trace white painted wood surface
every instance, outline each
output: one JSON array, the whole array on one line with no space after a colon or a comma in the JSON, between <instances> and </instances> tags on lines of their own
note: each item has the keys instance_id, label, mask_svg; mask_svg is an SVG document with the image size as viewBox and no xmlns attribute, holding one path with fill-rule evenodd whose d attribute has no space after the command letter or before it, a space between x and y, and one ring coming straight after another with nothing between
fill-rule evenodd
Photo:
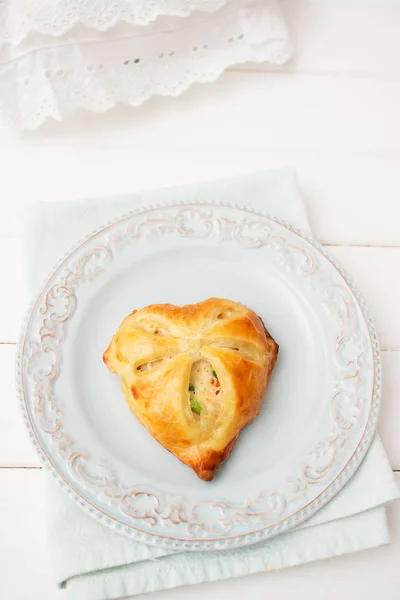
<instances>
[{"instance_id":1,"label":"white painted wood surface","mask_svg":"<svg viewBox=\"0 0 400 600\"><path fill-rule=\"evenodd\" d=\"M135 111L123 107L105 116L79 115L68 123L47 125L38 132L19 135L4 133L0 138L0 382L0 597L9 600L48 600L65 596L55 588L46 551L45 529L44 472L24 430L15 399L13 358L21 310L25 303L16 279L19 266L19 215L25 203L35 199L52 200L117 193L212 178L269 167L291 165L297 169L314 232L351 273L363 293L375 321L383 350L384 396L379 429L394 469L400 471L400 0L283 0L283 6L296 46L296 55L290 65L277 68L250 65L231 70L214 85L197 86L178 99L157 99ZM284 571L150 595L148 599L200 598L206 592L211 599L242 598L290 600L298 588L307 600L399 599L400 509L399 502L387 508L394 543L386 547Z\"/></svg>"}]
</instances>

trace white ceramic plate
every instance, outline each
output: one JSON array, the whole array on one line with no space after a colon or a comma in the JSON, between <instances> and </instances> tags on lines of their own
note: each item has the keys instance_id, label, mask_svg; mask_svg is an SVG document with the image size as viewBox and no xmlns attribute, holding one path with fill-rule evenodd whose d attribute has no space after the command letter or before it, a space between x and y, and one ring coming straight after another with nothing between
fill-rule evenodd
<instances>
[{"instance_id":1,"label":"white ceramic plate","mask_svg":"<svg viewBox=\"0 0 400 600\"><path fill-rule=\"evenodd\" d=\"M375 333L360 296L342 270L317 243L282 222L243 208L200 203L143 209L126 215L92 233L63 258L42 288L24 325L18 360L18 387L26 421L37 449L64 488L93 517L135 539L178 549L221 549L248 544L282 532L311 516L341 489L363 459L375 431L380 391L379 356ZM259 418L244 430L229 460L211 483L205 483L154 440L138 423L121 393L119 379L105 368L101 356L122 319L132 310L153 303L187 304L215 296L240 301L259 314L281 349Z\"/></svg>"}]
</instances>

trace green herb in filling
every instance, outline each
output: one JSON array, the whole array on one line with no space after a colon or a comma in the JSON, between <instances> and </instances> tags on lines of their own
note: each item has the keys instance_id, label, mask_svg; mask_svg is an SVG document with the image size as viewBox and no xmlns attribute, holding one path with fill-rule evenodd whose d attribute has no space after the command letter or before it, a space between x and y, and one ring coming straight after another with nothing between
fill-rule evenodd
<instances>
[{"instance_id":1,"label":"green herb in filling","mask_svg":"<svg viewBox=\"0 0 400 600\"><path fill-rule=\"evenodd\" d=\"M194 384L189 384L189 391L191 392L195 392L195 388Z\"/></svg>"},{"instance_id":2,"label":"green herb in filling","mask_svg":"<svg viewBox=\"0 0 400 600\"><path fill-rule=\"evenodd\" d=\"M213 377L217 378L218 380L218 378L217 374L215 370L212 370L212 373Z\"/></svg>"},{"instance_id":3,"label":"green herb in filling","mask_svg":"<svg viewBox=\"0 0 400 600\"><path fill-rule=\"evenodd\" d=\"M202 408L201 406L195 398L191 398L190 401L191 410L195 413L199 415L201 414Z\"/></svg>"}]
</instances>

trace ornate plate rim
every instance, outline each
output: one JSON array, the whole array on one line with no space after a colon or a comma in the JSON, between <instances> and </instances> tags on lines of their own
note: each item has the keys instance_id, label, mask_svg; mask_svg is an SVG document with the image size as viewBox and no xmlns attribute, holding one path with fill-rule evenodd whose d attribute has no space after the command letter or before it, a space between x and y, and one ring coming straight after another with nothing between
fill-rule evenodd
<instances>
[{"instance_id":1,"label":"ornate plate rim","mask_svg":"<svg viewBox=\"0 0 400 600\"><path fill-rule=\"evenodd\" d=\"M340 264L312 235L284 220L262 211L234 203L211 201L199 201L181 202L171 201L137 208L108 221L94 229L90 233L73 244L58 260L42 283L28 307L22 323L16 354L16 391L23 419L33 444L41 460L61 486L86 513L117 532L137 541L170 549L198 550L219 550L247 545L267 539L290 529L304 522L329 502L346 484L356 471L365 457L376 432L378 416L381 402L381 362L380 351L375 328L361 294L350 276ZM128 527L93 504L86 498L60 473L38 438L27 407L27 400L24 393L22 352L31 318L45 287L54 276L67 258L98 234L125 220L157 209L187 207L201 208L206 206L227 208L244 212L249 215L262 217L281 226L308 243L327 260L340 275L360 310L367 331L373 359L373 378L372 397L369 412L361 438L345 466L336 475L332 482L308 503L285 518L269 526L265 525L248 533L233 535L225 535L209 540L202 538L188 540L184 538L163 536L158 533L147 532L134 525Z\"/></svg>"}]
</instances>

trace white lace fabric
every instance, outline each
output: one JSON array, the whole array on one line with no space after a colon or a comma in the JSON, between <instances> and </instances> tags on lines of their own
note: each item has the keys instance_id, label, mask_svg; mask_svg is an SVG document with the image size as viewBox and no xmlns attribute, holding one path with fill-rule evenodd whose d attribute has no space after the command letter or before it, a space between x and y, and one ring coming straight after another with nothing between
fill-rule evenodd
<instances>
[{"instance_id":1,"label":"white lace fabric","mask_svg":"<svg viewBox=\"0 0 400 600\"><path fill-rule=\"evenodd\" d=\"M100 31L104 31L111 28L119 22L124 22L139 25L146 25L163 15L179 17L188 17L193 11L215 12L228 2L227 0L72 0L0 0L0 41L18 45L31 32L37 32L45 35L56 36L61 36L78 24Z\"/></svg>"},{"instance_id":2,"label":"white lace fabric","mask_svg":"<svg viewBox=\"0 0 400 600\"><path fill-rule=\"evenodd\" d=\"M95 112L104 112L121 103L137 107L153 95L177 96L193 83L215 81L228 66L250 61L282 64L290 58L291 46L286 26L275 0L182 0L156 1L144 0L19 0L27 9L25 22L20 21L13 29L11 21L12 9L0 19L0 28L6 26L12 43L5 42L0 52L0 113L3 123L22 129L36 129L47 119L64 120L80 108ZM70 9L61 21L58 12L55 20L44 21L42 17L45 13L43 6L68 5ZM51 23L51 34L43 33L44 23ZM33 12L35 2L43 7L43 11ZM3 12L7 0L0 1ZM55 15L53 8L46 13ZM91 12L97 7L96 15Z\"/></svg>"}]
</instances>

